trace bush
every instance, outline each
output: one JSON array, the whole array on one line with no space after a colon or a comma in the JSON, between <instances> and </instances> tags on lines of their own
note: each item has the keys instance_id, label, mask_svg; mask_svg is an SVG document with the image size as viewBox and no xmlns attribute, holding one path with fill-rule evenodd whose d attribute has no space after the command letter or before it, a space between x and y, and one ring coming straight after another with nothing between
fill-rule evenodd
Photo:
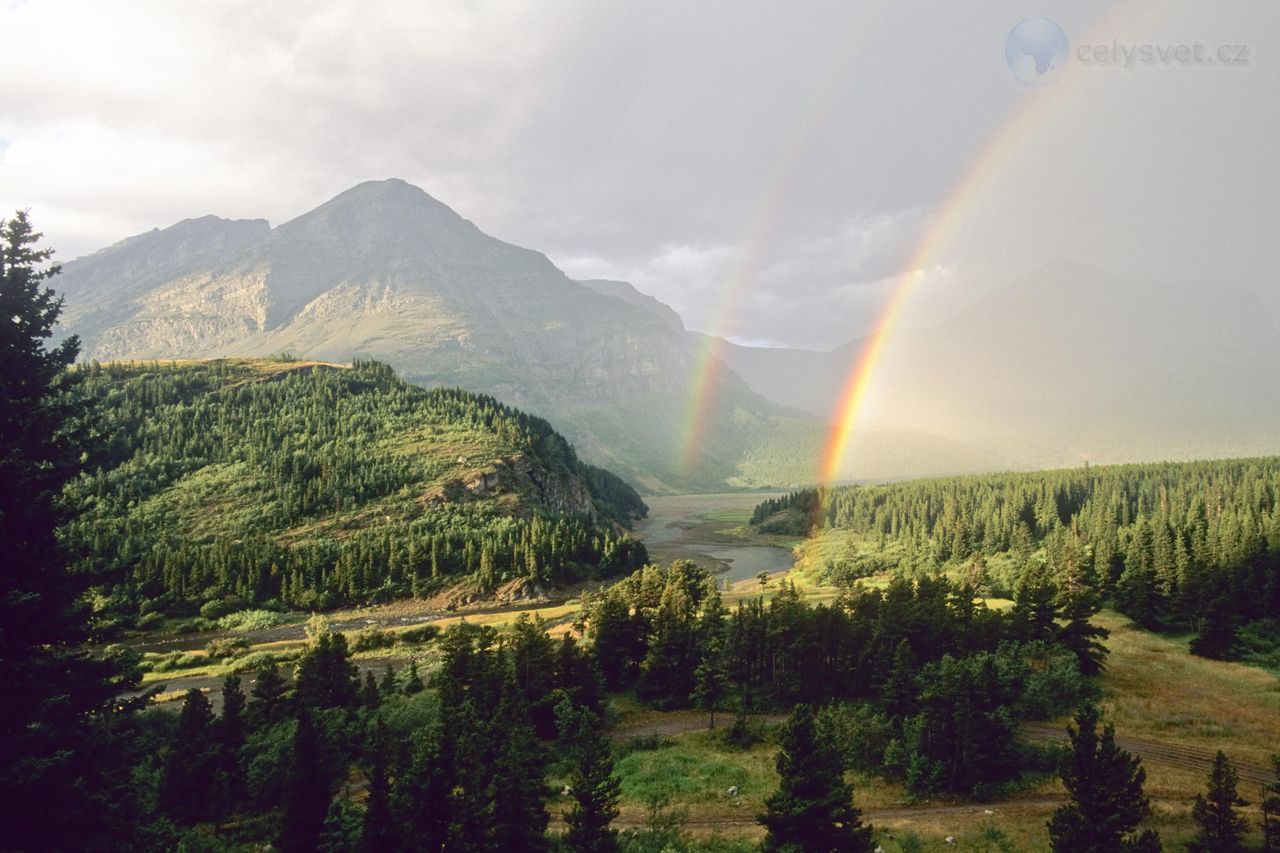
<instances>
[{"instance_id":1,"label":"bush","mask_svg":"<svg viewBox=\"0 0 1280 853\"><path fill-rule=\"evenodd\" d=\"M362 629L356 633L351 645L351 649L353 653L392 647L397 641L397 637L375 625Z\"/></svg>"},{"instance_id":2,"label":"bush","mask_svg":"<svg viewBox=\"0 0 1280 853\"><path fill-rule=\"evenodd\" d=\"M840 752L844 767L849 770L871 773L878 772L884 764L885 751L894 733L889 717L866 704L833 704L821 708L816 715L815 725L819 739L824 742L835 744Z\"/></svg>"},{"instance_id":3,"label":"bush","mask_svg":"<svg viewBox=\"0 0 1280 853\"><path fill-rule=\"evenodd\" d=\"M237 673L244 673L255 672L264 668L273 663L282 664L296 660L301 655L301 650L271 652L259 650L247 654L235 660L232 670Z\"/></svg>"},{"instance_id":4,"label":"bush","mask_svg":"<svg viewBox=\"0 0 1280 853\"><path fill-rule=\"evenodd\" d=\"M399 632L398 637L400 641L410 644L425 644L433 641L439 637L440 629L434 625L425 625L418 627L409 629Z\"/></svg>"},{"instance_id":5,"label":"bush","mask_svg":"<svg viewBox=\"0 0 1280 853\"><path fill-rule=\"evenodd\" d=\"M211 600L202 605L199 610L199 615L203 618L211 620L216 620L230 613L235 608L229 603L222 600Z\"/></svg>"},{"instance_id":6,"label":"bush","mask_svg":"<svg viewBox=\"0 0 1280 853\"><path fill-rule=\"evenodd\" d=\"M145 661L142 665L143 670L148 668L153 672L161 673L189 669L207 665L212 660L204 654L194 653L189 654L175 651L156 660L148 665Z\"/></svg>"},{"instance_id":7,"label":"bush","mask_svg":"<svg viewBox=\"0 0 1280 853\"><path fill-rule=\"evenodd\" d=\"M262 609L240 610L223 616L217 622L219 628L231 631L253 631L262 630L290 623L292 619L288 614Z\"/></svg>"},{"instance_id":8,"label":"bush","mask_svg":"<svg viewBox=\"0 0 1280 853\"><path fill-rule=\"evenodd\" d=\"M215 638L206 645L206 654L213 659L234 657L248 649L250 645L249 640L243 637L229 637L225 638Z\"/></svg>"},{"instance_id":9,"label":"bush","mask_svg":"<svg viewBox=\"0 0 1280 853\"><path fill-rule=\"evenodd\" d=\"M156 629L162 626L166 622L165 617L161 612L152 611L145 614L138 619L136 623L136 629L145 631Z\"/></svg>"}]
</instances>

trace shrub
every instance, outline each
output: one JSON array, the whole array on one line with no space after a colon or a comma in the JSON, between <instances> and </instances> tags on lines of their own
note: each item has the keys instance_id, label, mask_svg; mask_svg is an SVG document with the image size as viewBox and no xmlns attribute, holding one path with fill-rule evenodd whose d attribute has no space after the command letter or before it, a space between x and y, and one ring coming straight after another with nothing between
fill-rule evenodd
<instances>
[{"instance_id":1,"label":"shrub","mask_svg":"<svg viewBox=\"0 0 1280 853\"><path fill-rule=\"evenodd\" d=\"M351 645L352 652L360 652L392 647L397 641L397 637L375 625L362 629L356 633Z\"/></svg>"},{"instance_id":2,"label":"shrub","mask_svg":"<svg viewBox=\"0 0 1280 853\"><path fill-rule=\"evenodd\" d=\"M821 708L816 716L815 725L820 741L837 744L845 769L870 773L879 771L884 763L885 751L894 733L889 717L866 704L833 704Z\"/></svg>"},{"instance_id":3,"label":"shrub","mask_svg":"<svg viewBox=\"0 0 1280 853\"><path fill-rule=\"evenodd\" d=\"M213 659L234 657L248 649L250 645L249 640L243 637L227 637L225 638L215 638L206 645L206 654Z\"/></svg>"},{"instance_id":4,"label":"shrub","mask_svg":"<svg viewBox=\"0 0 1280 853\"><path fill-rule=\"evenodd\" d=\"M145 614L138 619L136 623L136 628L143 631L157 629L165 623L165 617L161 612L152 611Z\"/></svg>"},{"instance_id":5,"label":"shrub","mask_svg":"<svg viewBox=\"0 0 1280 853\"><path fill-rule=\"evenodd\" d=\"M218 621L218 627L224 630L237 631L252 631L263 630L292 622L291 617L287 614L261 609L239 611L222 616Z\"/></svg>"},{"instance_id":6,"label":"shrub","mask_svg":"<svg viewBox=\"0 0 1280 853\"><path fill-rule=\"evenodd\" d=\"M211 600L202 605L199 610L199 615L206 619L215 620L228 614L234 609L232 605L225 601L221 600Z\"/></svg>"},{"instance_id":7,"label":"shrub","mask_svg":"<svg viewBox=\"0 0 1280 853\"><path fill-rule=\"evenodd\" d=\"M433 641L438 638L440 631L438 627L434 625L425 625L409 629L399 632L398 637L400 641L410 644L425 644Z\"/></svg>"}]
</instances>

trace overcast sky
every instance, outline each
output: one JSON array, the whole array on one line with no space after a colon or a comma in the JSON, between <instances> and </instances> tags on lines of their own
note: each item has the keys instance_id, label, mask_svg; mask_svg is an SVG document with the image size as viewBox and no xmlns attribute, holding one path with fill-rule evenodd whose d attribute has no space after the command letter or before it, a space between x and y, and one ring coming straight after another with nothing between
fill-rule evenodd
<instances>
[{"instance_id":1,"label":"overcast sky","mask_svg":"<svg viewBox=\"0 0 1280 853\"><path fill-rule=\"evenodd\" d=\"M690 327L753 341L827 349L866 331L897 276L914 273L920 280L903 322L935 322L984 289L1063 256L1130 276L1227 280L1254 289L1280 316L1280 4L1273 2L906 2L858 3L642 2L231 2L0 0L0 211L26 208L65 260L144 230L207 213L284 222L361 180L397 176L419 185L494 236L544 252L572 276L622 278L676 307ZM1068 65L1048 88L1019 87L1003 57L1006 34L1029 14L1054 18L1070 40ZM1238 62L1106 65L1077 58L1090 45L1195 45Z\"/></svg>"}]
</instances>

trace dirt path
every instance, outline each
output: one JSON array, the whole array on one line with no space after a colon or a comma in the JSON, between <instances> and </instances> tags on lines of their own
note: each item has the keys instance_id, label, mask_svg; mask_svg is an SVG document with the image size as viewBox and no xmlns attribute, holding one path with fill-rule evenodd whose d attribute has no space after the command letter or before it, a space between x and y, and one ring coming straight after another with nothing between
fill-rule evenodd
<instances>
[{"instance_id":1,"label":"dirt path","mask_svg":"<svg viewBox=\"0 0 1280 853\"><path fill-rule=\"evenodd\" d=\"M1190 770L1200 771L1207 775L1211 769L1216 751L1171 744L1160 741L1117 734L1115 741L1119 747L1141 758L1144 763L1159 764ZM1247 762L1233 761L1239 780L1260 784L1276 781L1273 769ZM1061 741L1067 738L1064 728L1043 724L1026 724L1021 727L1022 734L1030 739L1046 741Z\"/></svg>"}]
</instances>

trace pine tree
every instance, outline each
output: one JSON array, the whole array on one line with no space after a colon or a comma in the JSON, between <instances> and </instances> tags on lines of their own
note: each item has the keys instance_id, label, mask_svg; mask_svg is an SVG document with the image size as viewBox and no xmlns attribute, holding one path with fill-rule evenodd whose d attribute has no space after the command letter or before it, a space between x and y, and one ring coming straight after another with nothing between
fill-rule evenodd
<instances>
[{"instance_id":1,"label":"pine tree","mask_svg":"<svg viewBox=\"0 0 1280 853\"><path fill-rule=\"evenodd\" d=\"M357 706L359 697L357 668L349 659L347 640L343 634L324 630L315 637L297 665L295 680L295 697L299 707L311 709L326 708L349 708Z\"/></svg>"},{"instance_id":2,"label":"pine tree","mask_svg":"<svg viewBox=\"0 0 1280 853\"><path fill-rule=\"evenodd\" d=\"M107 844L120 805L103 792L98 775L113 761L100 755L103 744L93 731L93 721L114 704L116 695L133 685L122 682L122 670L112 661L91 658L82 648L87 637L87 612L78 597L94 578L70 572L54 531L67 515L59 501L64 484L79 470L85 409L71 391L80 373L68 371L80 347L74 335L49 350L45 345L61 312L62 302L44 283L57 274L58 266L45 266L53 251L34 248L42 235L34 231L24 211L0 224L0 451L0 665L4 697L0 705L0 772L7 792L0 800L0 848L72 848Z\"/></svg>"},{"instance_id":3,"label":"pine tree","mask_svg":"<svg viewBox=\"0 0 1280 853\"><path fill-rule=\"evenodd\" d=\"M695 671L695 685L692 699L698 708L709 713L709 729L715 729L715 711L728 698L729 684L726 659L722 649L723 642L719 636L713 635L705 641L701 659Z\"/></svg>"},{"instance_id":4,"label":"pine tree","mask_svg":"<svg viewBox=\"0 0 1280 853\"><path fill-rule=\"evenodd\" d=\"M233 807L241 803L245 795L245 776L240 754L245 742L245 731L244 712L246 701L239 676L229 674L224 680L221 693L223 708L217 726L220 770L223 774L227 805Z\"/></svg>"},{"instance_id":5,"label":"pine tree","mask_svg":"<svg viewBox=\"0 0 1280 853\"><path fill-rule=\"evenodd\" d=\"M390 663L387 663L383 676L379 684L379 691L383 699L390 697L397 692L397 683L394 671Z\"/></svg>"},{"instance_id":6,"label":"pine tree","mask_svg":"<svg viewBox=\"0 0 1280 853\"><path fill-rule=\"evenodd\" d=\"M309 713L304 707L299 714L293 742L293 753L286 786L285 810L278 845L284 853L309 853L317 848L330 805L331 793L328 777L323 766L320 742Z\"/></svg>"},{"instance_id":7,"label":"pine tree","mask_svg":"<svg viewBox=\"0 0 1280 853\"><path fill-rule=\"evenodd\" d=\"M886 712L899 723L914 713L918 694L914 656L909 640L902 639L895 649L891 670L882 690Z\"/></svg>"},{"instance_id":8,"label":"pine tree","mask_svg":"<svg viewBox=\"0 0 1280 853\"><path fill-rule=\"evenodd\" d=\"M1060 615L1067 622L1058 630L1057 643L1075 654L1081 673L1087 676L1096 676L1102 671L1108 650L1102 641L1110 636L1109 630L1093 624L1090 620L1101 608L1096 596L1088 589L1081 589L1066 597Z\"/></svg>"},{"instance_id":9,"label":"pine tree","mask_svg":"<svg viewBox=\"0 0 1280 853\"><path fill-rule=\"evenodd\" d=\"M375 710L380 706L382 700L382 696L372 670L367 670L365 676L361 692L361 703L366 709Z\"/></svg>"},{"instance_id":10,"label":"pine tree","mask_svg":"<svg viewBox=\"0 0 1280 853\"><path fill-rule=\"evenodd\" d=\"M871 850L872 828L862 824L860 811L852 805L852 787L844 781L842 760L833 745L819 743L815 737L814 714L809 705L798 705L793 712L782 736L782 749L777 758L777 770L781 778L779 790L765 800L766 812L757 819L768 831L762 848L769 853L856 853Z\"/></svg>"},{"instance_id":11,"label":"pine tree","mask_svg":"<svg viewBox=\"0 0 1280 853\"><path fill-rule=\"evenodd\" d=\"M411 841L411 849L440 853L446 842L452 820L451 807L454 791L453 760L437 731L427 731L415 749L413 760L403 780L398 779L392 791L393 813L403 836Z\"/></svg>"},{"instance_id":12,"label":"pine tree","mask_svg":"<svg viewBox=\"0 0 1280 853\"><path fill-rule=\"evenodd\" d=\"M1198 634L1191 642L1189 648L1192 654L1213 659L1225 660L1232 658L1238 640L1236 608L1225 595L1220 594L1212 598L1201 614Z\"/></svg>"},{"instance_id":13,"label":"pine tree","mask_svg":"<svg viewBox=\"0 0 1280 853\"><path fill-rule=\"evenodd\" d=\"M199 689L191 688L186 694L165 764L160 790L160 804L163 811L179 824L188 824L208 819L212 816L214 801L209 795L209 784L218 766L218 754L213 740L214 717L209 701Z\"/></svg>"},{"instance_id":14,"label":"pine tree","mask_svg":"<svg viewBox=\"0 0 1280 853\"><path fill-rule=\"evenodd\" d=\"M1247 830L1247 824L1235 807L1247 804L1237 793L1237 773L1225 754L1220 750L1216 753L1208 781L1207 795L1197 795L1192 814L1200 829L1188 846L1189 850L1195 853L1234 853L1241 849L1241 840Z\"/></svg>"},{"instance_id":15,"label":"pine tree","mask_svg":"<svg viewBox=\"0 0 1280 853\"><path fill-rule=\"evenodd\" d=\"M537 740L529 709L514 682L509 680L503 691L503 697L492 720L490 736L496 743L497 749L494 760L489 833L491 849L499 851L517 850L533 852L546 849L545 833L549 818L546 808L545 757L541 744Z\"/></svg>"},{"instance_id":16,"label":"pine tree","mask_svg":"<svg viewBox=\"0 0 1280 853\"><path fill-rule=\"evenodd\" d=\"M417 670L417 665L415 660L410 660L409 672L403 690L404 695L413 695L421 692L426 688Z\"/></svg>"},{"instance_id":17,"label":"pine tree","mask_svg":"<svg viewBox=\"0 0 1280 853\"><path fill-rule=\"evenodd\" d=\"M1054 602L1057 592L1053 585L1046 580L1038 579L1029 568L1015 591L1014 606L1010 613L1010 621L1012 638L1021 642L1052 641L1057 629L1055 621L1056 609Z\"/></svg>"},{"instance_id":18,"label":"pine tree","mask_svg":"<svg viewBox=\"0 0 1280 853\"><path fill-rule=\"evenodd\" d=\"M263 726L273 725L282 719L286 710L284 696L287 690L287 685L281 675L277 664L273 661L257 673L255 686L252 692L253 701L249 707L256 725Z\"/></svg>"},{"instance_id":19,"label":"pine tree","mask_svg":"<svg viewBox=\"0 0 1280 853\"><path fill-rule=\"evenodd\" d=\"M1261 807L1263 818L1263 832L1266 849L1270 851L1280 851L1280 755L1276 755L1271 758L1275 774L1274 780L1264 786Z\"/></svg>"},{"instance_id":20,"label":"pine tree","mask_svg":"<svg viewBox=\"0 0 1280 853\"><path fill-rule=\"evenodd\" d=\"M381 719L375 723L371 747L372 759L369 771L369 794L361 838L361 849L370 853L395 849L397 841L396 825L392 817L390 805L390 747L386 725Z\"/></svg>"},{"instance_id":21,"label":"pine tree","mask_svg":"<svg viewBox=\"0 0 1280 853\"><path fill-rule=\"evenodd\" d=\"M621 786L619 778L615 774L608 741L602 733L602 721L588 709L576 707L566 698L557 707L557 719L562 743L567 746L571 765L570 788L574 806L564 819L568 829L563 838L564 846L574 853L613 853L619 849L616 831L609 826L618 815Z\"/></svg>"},{"instance_id":22,"label":"pine tree","mask_svg":"<svg viewBox=\"0 0 1280 853\"><path fill-rule=\"evenodd\" d=\"M1096 707L1090 704L1083 707L1075 717L1076 726L1067 728L1072 751L1061 771L1062 780L1072 799L1071 803L1058 809L1048 823L1051 848L1058 853L1113 853L1119 851L1154 851L1160 849L1159 837L1150 829L1137 836L1130 835L1150 812L1150 805L1142 790L1146 775L1139 760L1115 745L1113 727L1109 724L1098 734L1099 713Z\"/></svg>"}]
</instances>

